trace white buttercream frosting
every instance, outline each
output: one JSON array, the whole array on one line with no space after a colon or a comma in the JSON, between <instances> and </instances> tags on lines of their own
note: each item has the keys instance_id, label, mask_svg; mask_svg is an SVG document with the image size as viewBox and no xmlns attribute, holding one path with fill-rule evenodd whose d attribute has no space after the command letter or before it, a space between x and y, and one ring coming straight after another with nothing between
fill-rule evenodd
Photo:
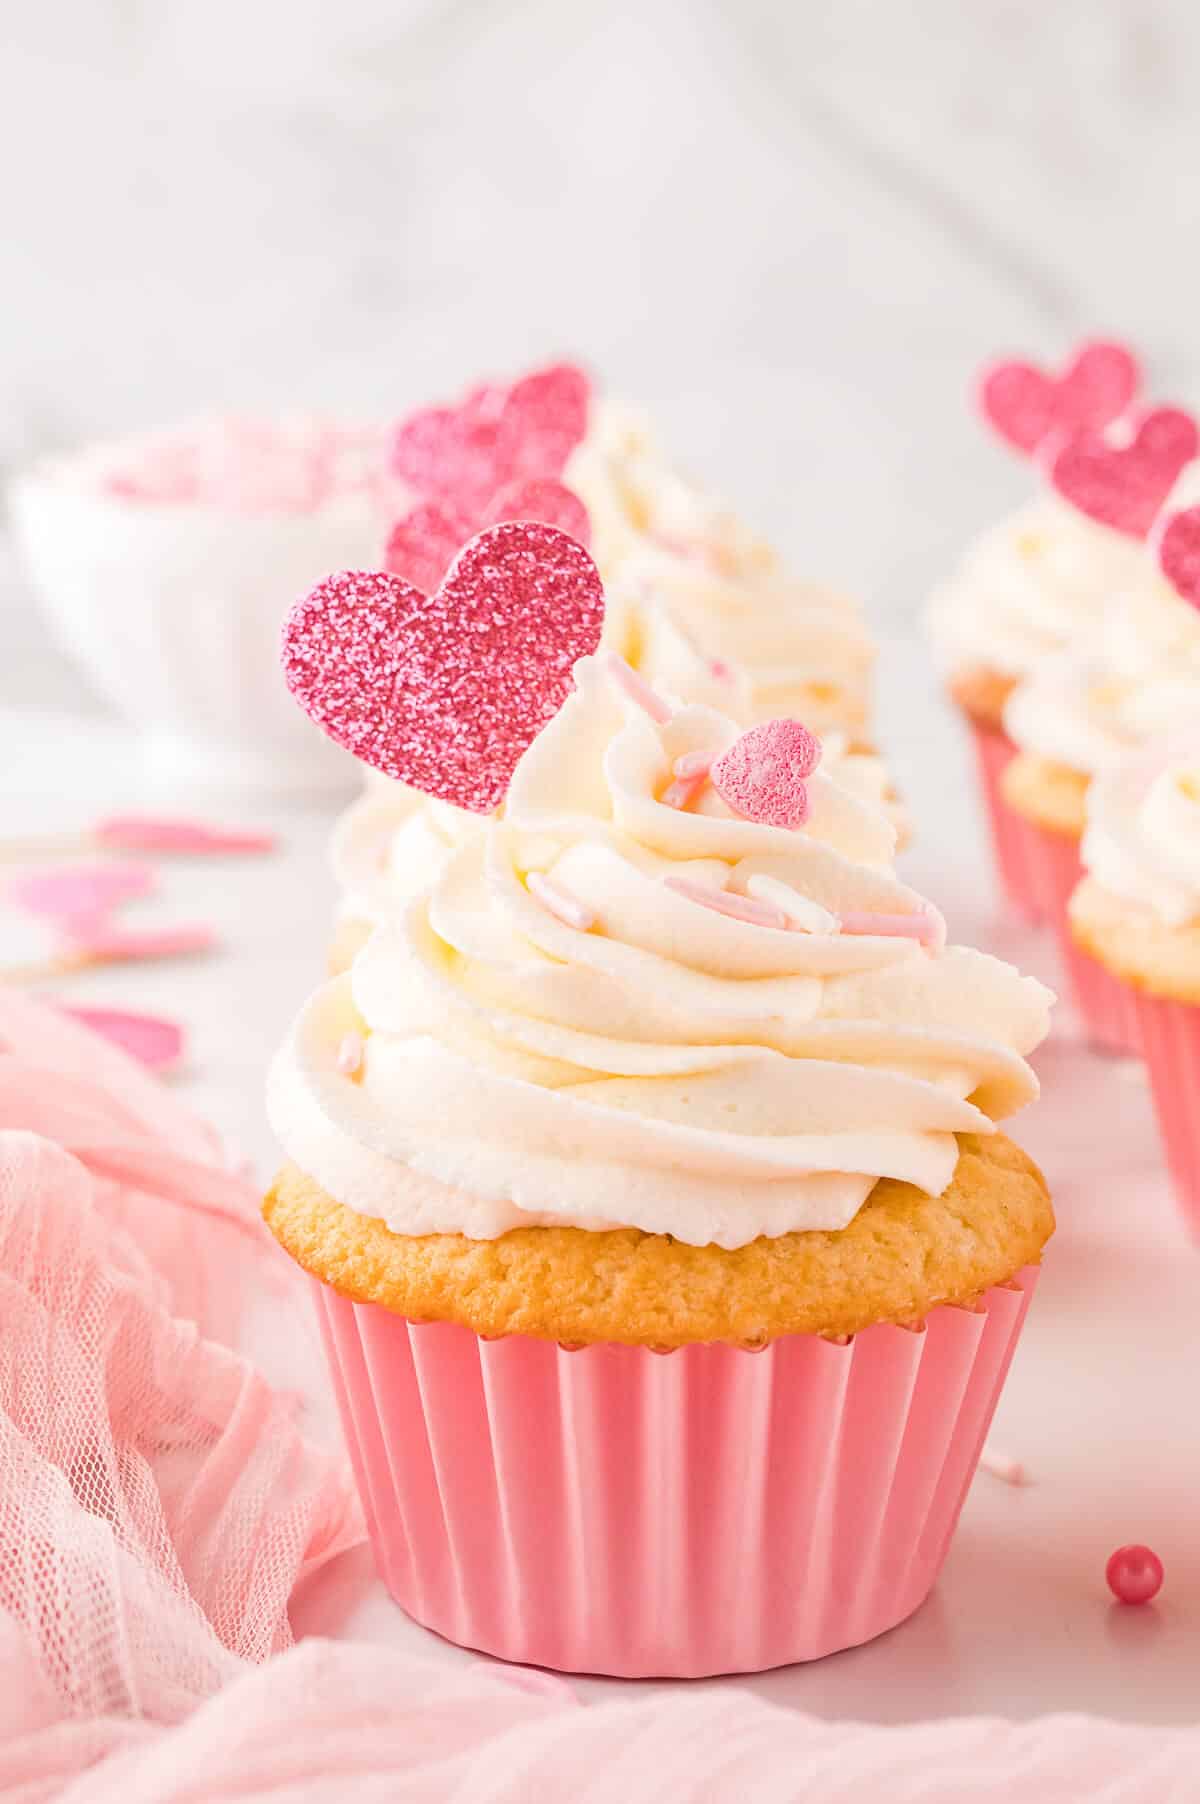
<instances>
[{"instance_id":1,"label":"white buttercream frosting","mask_svg":"<svg viewBox=\"0 0 1200 1804\"><path fill-rule=\"evenodd\" d=\"M1087 793L1087 823L1081 849L1084 867L1104 889L1130 902L1141 904L1168 926L1184 926L1200 920L1200 727L1193 725L1190 732L1159 740L1096 779Z\"/></svg>"},{"instance_id":2,"label":"white buttercream frosting","mask_svg":"<svg viewBox=\"0 0 1200 1804\"><path fill-rule=\"evenodd\" d=\"M1046 656L1072 644L1094 627L1106 603L1138 580L1144 554L1141 542L1097 523L1049 493L979 536L969 550L958 574L933 597L927 616L938 665L948 677L964 669L983 668L1003 676L1022 678Z\"/></svg>"},{"instance_id":3,"label":"white buttercream frosting","mask_svg":"<svg viewBox=\"0 0 1200 1804\"><path fill-rule=\"evenodd\" d=\"M885 814L815 771L804 828L789 831L734 816L710 785L688 811L660 800L681 755L723 751L739 729L707 706L682 706L660 725L628 698L600 658L577 666L577 691L522 758L502 814L453 852L433 886L375 932L348 976L325 987L309 1002L271 1074L270 1115L289 1156L337 1198L407 1235L455 1231L487 1239L519 1225L629 1226L728 1247L794 1230L844 1227L881 1176L896 1176L936 1195L949 1183L957 1158L956 1132L983 1131L1037 1094L1025 1056L1046 1032L1049 992L993 958L945 945L940 921L892 872L895 832ZM796 905L762 921L732 917L673 887L680 881L768 911L789 891ZM839 929L861 914L923 917L929 941ZM337 1046L358 1012L369 1032L358 1078L338 1072ZM577 925L546 903L564 897Z\"/></svg>"}]
</instances>

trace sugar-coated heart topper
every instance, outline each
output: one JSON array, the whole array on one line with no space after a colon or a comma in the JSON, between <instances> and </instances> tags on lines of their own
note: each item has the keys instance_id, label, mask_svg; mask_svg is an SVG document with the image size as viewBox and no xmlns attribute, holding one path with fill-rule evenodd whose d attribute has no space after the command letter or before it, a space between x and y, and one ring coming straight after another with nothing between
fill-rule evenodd
<instances>
[{"instance_id":1,"label":"sugar-coated heart topper","mask_svg":"<svg viewBox=\"0 0 1200 1804\"><path fill-rule=\"evenodd\" d=\"M557 364L524 377L510 387L483 386L471 391L460 405L423 409L400 423L392 437L391 471L423 498L444 501L468 519L479 519L492 498L511 484L529 479L560 477L570 454L586 435L591 387L586 374L575 365Z\"/></svg>"},{"instance_id":2,"label":"sugar-coated heart topper","mask_svg":"<svg viewBox=\"0 0 1200 1804\"><path fill-rule=\"evenodd\" d=\"M1169 514L1158 531L1156 550L1159 565L1164 575L1179 595L1194 606L1200 609L1200 505Z\"/></svg>"},{"instance_id":3,"label":"sugar-coated heart topper","mask_svg":"<svg viewBox=\"0 0 1200 1804\"><path fill-rule=\"evenodd\" d=\"M987 367L979 380L979 405L987 421L1008 444L1029 455L1050 436L1085 429L1100 431L1127 410L1137 393L1141 372L1136 356L1125 346L1108 341L1089 341L1078 348L1060 375L1052 375L1025 361L999 361Z\"/></svg>"},{"instance_id":4,"label":"sugar-coated heart topper","mask_svg":"<svg viewBox=\"0 0 1200 1804\"><path fill-rule=\"evenodd\" d=\"M323 581L289 613L283 632L282 657L285 679L296 701L330 737L363 761L429 795L475 812L489 814L502 800L519 758L567 699L576 660L598 649L605 603L600 577L587 551L566 534L540 523L507 522L484 530L459 553L444 580L430 596L391 572L345 572Z\"/></svg>"},{"instance_id":5,"label":"sugar-coated heart topper","mask_svg":"<svg viewBox=\"0 0 1200 1804\"><path fill-rule=\"evenodd\" d=\"M1052 486L1066 500L1091 519L1131 537L1145 538L1185 465L1200 451L1200 433L1192 416L1177 407L1159 407L1142 414L1126 443L1096 431L1084 430L1050 448L1047 473Z\"/></svg>"},{"instance_id":6,"label":"sugar-coated heart topper","mask_svg":"<svg viewBox=\"0 0 1200 1804\"><path fill-rule=\"evenodd\" d=\"M743 732L712 764L709 775L712 786L734 812L752 821L787 829L797 828L807 819L809 806L806 779L817 768L822 751L820 740L797 720L779 717Z\"/></svg>"},{"instance_id":7,"label":"sugar-coated heart topper","mask_svg":"<svg viewBox=\"0 0 1200 1804\"><path fill-rule=\"evenodd\" d=\"M585 507L575 494L555 478L527 479L508 486L492 498L479 519L471 519L447 503L434 501L422 503L394 525L385 548L384 567L429 595L438 586L458 551L482 528L505 521L526 520L554 526L587 548L590 542L590 521Z\"/></svg>"}]
</instances>

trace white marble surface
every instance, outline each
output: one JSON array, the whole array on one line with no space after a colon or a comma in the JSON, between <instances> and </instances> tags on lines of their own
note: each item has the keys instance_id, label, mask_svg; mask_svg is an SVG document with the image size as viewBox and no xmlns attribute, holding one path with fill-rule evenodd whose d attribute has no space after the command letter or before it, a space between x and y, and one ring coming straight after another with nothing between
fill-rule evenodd
<instances>
[{"instance_id":1,"label":"white marble surface","mask_svg":"<svg viewBox=\"0 0 1200 1804\"><path fill-rule=\"evenodd\" d=\"M879 623L902 625L969 529L1021 491L1022 476L972 425L963 402L971 369L1002 346L1054 355L1086 328L1126 332L1142 344L1161 391L1200 397L1197 349L1200 12L1192 0L1063 0L1051 7L997 0L838 0L651 0L625 9L594 0L194 0L63 0L8 10L0 75L0 157L8 174L0 281L0 468L88 436L221 407L321 406L386 413L486 370L509 371L558 350L584 355L613 387L646 401L684 457L784 540L803 568L861 590ZM39 627L15 583L0 587L0 680L28 695L76 704L86 692L46 656Z\"/></svg>"},{"instance_id":2,"label":"white marble surface","mask_svg":"<svg viewBox=\"0 0 1200 1804\"><path fill-rule=\"evenodd\" d=\"M1066 1011L1037 1061L1046 1094L1016 1125L1019 1136L1046 1167L1061 1220L996 1424L993 1443L1026 1464L1034 1483L1017 1490L982 1475L974 1485L945 1573L933 1597L911 1622L866 1649L749 1681L764 1697L825 1716L886 1721L985 1711L1023 1717L1064 1708L1160 1722L1195 1720L1200 1648L1200 1543L1194 1529L1200 1458L1195 1412L1200 1252L1187 1241L1171 1204L1144 1082L1135 1067L1094 1058L1079 1047ZM212 919L222 929L223 951L201 962L95 973L59 986L77 999L156 1009L184 1019L192 1037L188 1065L175 1081L266 1174L275 1156L260 1105L264 1064L294 1009L320 973L334 896L322 865L328 817L294 809L271 814L286 842L278 855L262 860L164 865L161 911ZM999 919L959 730L939 702L924 660L905 640L885 645L881 725L919 824L920 839L905 860L910 880L945 906L954 934L1052 976L1053 959L1043 942ZM3 829L80 820L90 801L133 803L139 796L138 752L117 731L11 709L0 715L0 751L9 788ZM443 1661L469 1658L414 1627L387 1599L364 1552L342 1560L298 1602L298 1628L364 1636L381 1645L421 1648ZM1155 1606L1132 1612L1110 1603L1102 1572L1110 1550L1131 1539L1154 1545L1167 1565L1167 1585ZM272 1371L313 1386L315 1419L328 1420L308 1313L260 1323L260 1349Z\"/></svg>"}]
</instances>

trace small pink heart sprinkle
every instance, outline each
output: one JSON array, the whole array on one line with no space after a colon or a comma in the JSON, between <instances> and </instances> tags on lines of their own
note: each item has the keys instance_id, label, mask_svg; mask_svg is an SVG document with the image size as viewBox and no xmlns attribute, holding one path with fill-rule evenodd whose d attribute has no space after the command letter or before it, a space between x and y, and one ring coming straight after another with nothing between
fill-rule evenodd
<instances>
[{"instance_id":1,"label":"small pink heart sprinkle","mask_svg":"<svg viewBox=\"0 0 1200 1804\"><path fill-rule=\"evenodd\" d=\"M402 422L393 436L390 461L394 474L425 498L441 499L472 518L480 517L493 496L512 483L529 478L559 477L573 449L586 434L590 394L589 378L576 366L561 364L530 374L509 388L481 387L471 392L460 406L423 409Z\"/></svg>"},{"instance_id":2,"label":"small pink heart sprinkle","mask_svg":"<svg viewBox=\"0 0 1200 1804\"><path fill-rule=\"evenodd\" d=\"M1054 489L1087 517L1137 539L1146 536L1184 466L1196 456L1200 439L1194 419L1181 409L1163 407L1145 413L1128 443L1115 443L1098 432L1085 429L1051 450L1048 475Z\"/></svg>"},{"instance_id":3,"label":"small pink heart sprinkle","mask_svg":"<svg viewBox=\"0 0 1200 1804\"><path fill-rule=\"evenodd\" d=\"M180 854L212 855L268 852L276 846L276 835L267 830L214 826L184 818L122 816L100 821L91 832L95 841L108 849Z\"/></svg>"},{"instance_id":4,"label":"small pink heart sprinkle","mask_svg":"<svg viewBox=\"0 0 1200 1804\"><path fill-rule=\"evenodd\" d=\"M435 591L457 553L472 535L472 524L446 504L433 501L421 504L394 525L388 539L384 556L384 567L427 595Z\"/></svg>"},{"instance_id":5,"label":"small pink heart sprinkle","mask_svg":"<svg viewBox=\"0 0 1200 1804\"><path fill-rule=\"evenodd\" d=\"M1126 346L1097 340L1081 346L1057 378L1024 361L997 362L985 370L979 383L979 402L986 419L1007 442L1022 452L1031 453L1052 433L1102 429L1123 413L1133 400L1141 378L1137 359Z\"/></svg>"},{"instance_id":6,"label":"small pink heart sprinkle","mask_svg":"<svg viewBox=\"0 0 1200 1804\"><path fill-rule=\"evenodd\" d=\"M184 1049L184 1032L179 1025L165 1018L119 1010L58 1004L60 1011L72 1017L149 1068L160 1071L177 1063Z\"/></svg>"},{"instance_id":7,"label":"small pink heart sprinkle","mask_svg":"<svg viewBox=\"0 0 1200 1804\"><path fill-rule=\"evenodd\" d=\"M93 921L132 899L146 895L154 888L154 874L148 867L129 864L114 864L35 871L19 876L9 885L8 892L14 902L29 913L63 922Z\"/></svg>"},{"instance_id":8,"label":"small pink heart sprinkle","mask_svg":"<svg viewBox=\"0 0 1200 1804\"><path fill-rule=\"evenodd\" d=\"M1200 608L1200 505L1171 514L1164 523L1158 538L1157 555L1161 570L1181 598Z\"/></svg>"},{"instance_id":9,"label":"small pink heart sprinkle","mask_svg":"<svg viewBox=\"0 0 1200 1804\"><path fill-rule=\"evenodd\" d=\"M734 812L751 821L793 830L803 824L808 814L808 794L804 780L816 769L821 757L821 742L797 720L782 718L763 723L740 735L712 764L710 776L714 789Z\"/></svg>"},{"instance_id":10,"label":"small pink heart sprinkle","mask_svg":"<svg viewBox=\"0 0 1200 1804\"><path fill-rule=\"evenodd\" d=\"M477 813L489 813L501 802L519 758L567 699L576 660L597 650L603 623L604 591L591 556L568 535L537 523L506 523L489 528L464 547L441 586L429 598L401 578L385 572L345 572L325 580L291 610L284 627L281 651L285 680L298 703L330 737L363 761L423 792Z\"/></svg>"}]
</instances>

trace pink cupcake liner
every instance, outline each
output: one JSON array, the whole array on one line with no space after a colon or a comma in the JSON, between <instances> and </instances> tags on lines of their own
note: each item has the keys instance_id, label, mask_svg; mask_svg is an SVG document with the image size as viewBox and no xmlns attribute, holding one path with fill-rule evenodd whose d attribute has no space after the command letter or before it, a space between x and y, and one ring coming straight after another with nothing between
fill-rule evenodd
<instances>
[{"instance_id":1,"label":"pink cupcake liner","mask_svg":"<svg viewBox=\"0 0 1200 1804\"><path fill-rule=\"evenodd\" d=\"M1034 925L1042 917L1036 902L1031 874L1027 868L1024 840L1019 830L1022 824L1003 798L1000 779L1017 748L1002 730L985 726L968 718L967 722L972 735L996 868L1004 894L1017 916Z\"/></svg>"},{"instance_id":2,"label":"pink cupcake liner","mask_svg":"<svg viewBox=\"0 0 1200 1804\"><path fill-rule=\"evenodd\" d=\"M1156 998L1128 985L1137 1012L1142 1052L1147 1064L1155 1106L1176 1196L1191 1232L1200 1238L1200 1006Z\"/></svg>"},{"instance_id":3,"label":"pink cupcake liner","mask_svg":"<svg viewBox=\"0 0 1200 1804\"><path fill-rule=\"evenodd\" d=\"M1075 943L1068 923L1060 934L1060 949L1073 997L1089 1041L1097 1050L1116 1055L1139 1056L1141 1049L1140 1027L1134 992Z\"/></svg>"},{"instance_id":4,"label":"pink cupcake liner","mask_svg":"<svg viewBox=\"0 0 1200 1804\"><path fill-rule=\"evenodd\" d=\"M814 1658L872 1639L913 1613L938 1575L1019 1334L1037 1271L1030 1267L968 1309L938 1307L916 1333L881 1324L840 1345L814 1336L784 1337L758 1352L721 1344L691 1346L666 1354L612 1344L573 1349L517 1335L488 1341L455 1324L418 1324L316 1285L318 1309L342 1419L380 1570L393 1597L415 1620L452 1641L514 1662L631 1677L682 1677L757 1670Z\"/></svg>"},{"instance_id":5,"label":"pink cupcake liner","mask_svg":"<svg viewBox=\"0 0 1200 1804\"><path fill-rule=\"evenodd\" d=\"M1082 876L1079 837L1054 832L1026 819L1010 808L1011 834L1035 919L1051 927L1062 943L1068 933L1068 903Z\"/></svg>"}]
</instances>

